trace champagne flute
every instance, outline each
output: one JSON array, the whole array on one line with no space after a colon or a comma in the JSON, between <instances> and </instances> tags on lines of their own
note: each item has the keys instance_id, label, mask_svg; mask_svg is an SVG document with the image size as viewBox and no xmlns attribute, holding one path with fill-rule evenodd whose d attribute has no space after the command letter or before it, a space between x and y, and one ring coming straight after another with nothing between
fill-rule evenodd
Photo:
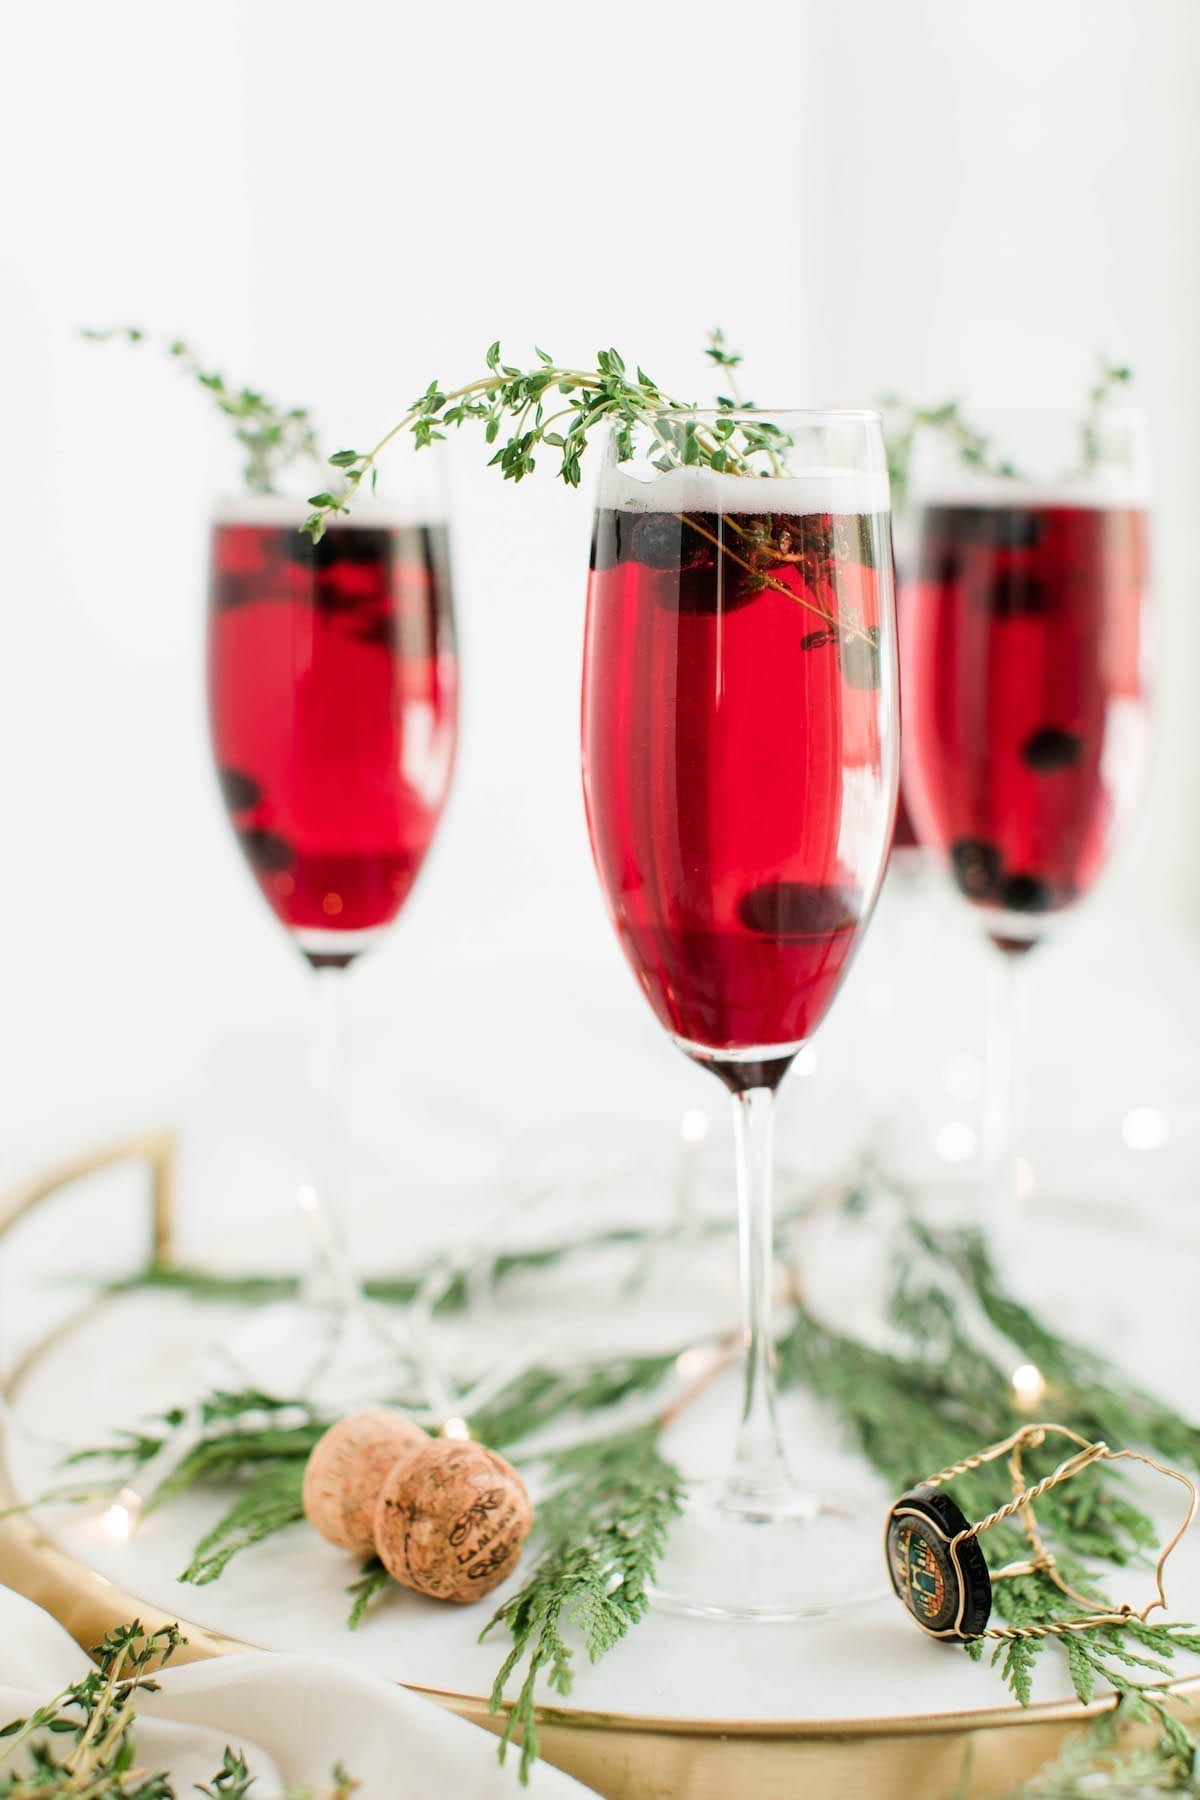
<instances>
[{"instance_id":1,"label":"champagne flute","mask_svg":"<svg viewBox=\"0 0 1200 1800\"><path fill-rule=\"evenodd\" d=\"M879 1588L875 1537L795 1478L779 1432L773 1323L776 1301L771 1197L773 1096L795 1057L813 1036L844 978L877 895L890 844L897 789L898 732L894 605L886 461L877 414L737 411L664 413L645 428L614 432L608 446L594 528L583 685L583 780L592 851L610 917L634 975L663 1027L691 1060L714 1074L731 1093L736 1137L744 1355L740 1428L726 1479L693 1494L659 1575L657 1603L693 1615L776 1619L821 1614ZM742 474L680 464L697 441Z\"/></svg>"},{"instance_id":2,"label":"champagne flute","mask_svg":"<svg viewBox=\"0 0 1200 1800\"><path fill-rule=\"evenodd\" d=\"M1143 790L1150 748L1147 477L1140 420L1124 410L1089 428L1077 446L1078 422L1054 413L999 415L984 427L1024 473L1000 475L964 465L955 448L936 436L919 441L912 479L917 501L918 566L903 616L906 796L922 843L935 852L985 932L990 948L983 1151L986 1226L996 1245L1015 1243L1021 1184L1013 1121L1014 1052L1028 956L1094 886Z\"/></svg>"},{"instance_id":3,"label":"champagne flute","mask_svg":"<svg viewBox=\"0 0 1200 1800\"><path fill-rule=\"evenodd\" d=\"M424 862L447 799L455 753L458 681L446 528L435 504L422 516L406 517L365 499L348 519L339 516L316 545L299 530L306 510L282 498L254 496L223 506L213 523L208 644L209 721L218 781L235 837L262 896L309 968L313 1002L310 1046L316 1143L312 1176L297 1195L317 1243L303 1297L343 1339L363 1310L347 1247L344 1010L349 969L381 938L403 907Z\"/></svg>"}]
</instances>

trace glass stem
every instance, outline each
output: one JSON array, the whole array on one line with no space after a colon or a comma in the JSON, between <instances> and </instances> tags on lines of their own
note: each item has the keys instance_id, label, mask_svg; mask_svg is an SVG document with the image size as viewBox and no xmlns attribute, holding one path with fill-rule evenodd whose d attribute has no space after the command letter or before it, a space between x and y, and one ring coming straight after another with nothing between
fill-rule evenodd
<instances>
[{"instance_id":1,"label":"glass stem","mask_svg":"<svg viewBox=\"0 0 1200 1800\"><path fill-rule=\"evenodd\" d=\"M784 1452L777 1418L775 1345L773 1333L774 1261L772 1198L772 1152L774 1097L770 1089L758 1087L733 1095L733 1107L737 1163L742 1319L745 1353L742 1411L733 1464L725 1486L724 1504L741 1511L752 1510L756 1503L772 1503L791 1490L792 1480Z\"/></svg>"},{"instance_id":2,"label":"glass stem","mask_svg":"<svg viewBox=\"0 0 1200 1800\"><path fill-rule=\"evenodd\" d=\"M997 948L989 958L985 1052L985 1084L982 1129L982 1143L985 1192L985 1227L995 1239L1003 1236L1016 1226L1020 1195L1014 1101L1014 1076L1020 1025L1024 953Z\"/></svg>"},{"instance_id":3,"label":"glass stem","mask_svg":"<svg viewBox=\"0 0 1200 1800\"><path fill-rule=\"evenodd\" d=\"M313 1252L304 1282L304 1300L345 1314L357 1306L361 1298L349 1255L347 1198L349 1149L344 1093L346 1053L345 971L331 967L313 970L310 984L312 997L309 1039L309 1073L313 1104L311 1129L312 1180L302 1191L302 1203L312 1231Z\"/></svg>"}]
</instances>

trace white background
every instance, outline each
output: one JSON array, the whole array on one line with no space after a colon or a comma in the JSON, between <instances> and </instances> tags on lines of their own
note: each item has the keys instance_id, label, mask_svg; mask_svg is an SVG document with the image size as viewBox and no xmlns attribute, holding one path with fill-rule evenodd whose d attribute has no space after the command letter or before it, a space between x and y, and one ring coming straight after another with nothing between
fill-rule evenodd
<instances>
[{"instance_id":1,"label":"white background","mask_svg":"<svg viewBox=\"0 0 1200 1800\"><path fill-rule=\"evenodd\" d=\"M155 354L80 345L79 326L131 322L186 336L232 375L314 408L339 444L381 432L429 377L469 378L494 336L525 357L534 341L572 358L612 341L677 390L703 392L702 341L716 321L747 352L746 383L760 403L867 403L889 386L921 399L1074 403L1101 349L1134 363L1151 420L1161 501L1157 583L1169 630L1161 756L1140 849L1098 907L1046 955L1036 1003L1049 1059L1111 1124L1126 1103L1186 1097L1200 876L1194 821L1200 794L1196 516L1200 134L1195 118L1200 26L1190 0L818 0L751 4L312 4L312 0L80 1L2 10L0 264L4 647L0 655L0 1116L5 1168L137 1121L214 1112L235 1145L272 1132L298 1079L303 972L239 863L216 798L204 740L201 660L206 518L220 461L204 405ZM398 1139L414 1093L433 1122L477 1117L482 1146L571 1109L663 1114L716 1097L664 1042L618 960L590 869L578 790L576 719L588 503L545 480L505 489L466 442L455 453L456 560L466 703L457 789L430 866L390 942L355 974L364 1110ZM951 910L935 926L876 944L896 1036L974 1042L979 957ZM865 1057L848 999L842 1029L860 1111ZM895 1106L922 1068L909 1053L881 1065ZM934 1048L924 1097L932 1131L947 1109Z\"/></svg>"}]
</instances>

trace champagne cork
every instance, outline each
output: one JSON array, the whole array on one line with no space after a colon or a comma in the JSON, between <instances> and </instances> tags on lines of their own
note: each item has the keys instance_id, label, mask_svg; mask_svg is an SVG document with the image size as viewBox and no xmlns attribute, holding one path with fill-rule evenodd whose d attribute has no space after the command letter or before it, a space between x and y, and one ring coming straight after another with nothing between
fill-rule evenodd
<instances>
[{"instance_id":1,"label":"champagne cork","mask_svg":"<svg viewBox=\"0 0 1200 1800\"><path fill-rule=\"evenodd\" d=\"M533 1520L533 1509L521 1477L504 1459L480 1444L434 1439L410 1459L389 1470L377 1500L374 1529L376 1550L388 1571L398 1581L432 1597L464 1604L484 1596L502 1582L516 1565Z\"/></svg>"},{"instance_id":2,"label":"champagne cork","mask_svg":"<svg viewBox=\"0 0 1200 1800\"><path fill-rule=\"evenodd\" d=\"M344 1418L328 1429L313 1448L306 1466L303 1484L303 1512L319 1533L334 1545L364 1557L374 1553L373 1522L377 1497L389 1471L404 1464L429 1440L426 1433L399 1412L373 1408Z\"/></svg>"}]
</instances>

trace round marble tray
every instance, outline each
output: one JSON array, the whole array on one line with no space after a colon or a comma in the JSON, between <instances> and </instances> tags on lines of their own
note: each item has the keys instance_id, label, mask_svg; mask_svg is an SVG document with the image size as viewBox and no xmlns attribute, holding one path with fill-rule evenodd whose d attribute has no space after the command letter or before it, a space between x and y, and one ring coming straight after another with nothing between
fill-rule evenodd
<instances>
[{"instance_id":1,"label":"round marble tray","mask_svg":"<svg viewBox=\"0 0 1200 1800\"><path fill-rule=\"evenodd\" d=\"M1045 1761L1062 1730L1082 1717L1057 1652L1041 1658L1034 1707L1020 1710L991 1669L918 1635L889 1595L841 1616L792 1626L699 1624L655 1613L596 1668L581 1662L571 1701L543 1709L544 1754L606 1795L711 1800L744 1786L760 1800L806 1792L896 1800L939 1800L957 1790L971 1753L970 1795L995 1793ZM345 1588L357 1565L299 1527L240 1557L214 1587L184 1586L175 1577L221 1506L214 1496L190 1496L149 1517L129 1540L103 1502L11 1516L0 1527L0 1577L45 1605L85 1642L130 1616L181 1618L195 1656L252 1646L324 1653L400 1680L487 1724L486 1697L503 1645L474 1641L487 1612L445 1608L396 1589L353 1635L345 1628ZM0 1504L28 1502L60 1480L63 1448L95 1443L176 1401L195 1378L198 1336L215 1336L245 1315L192 1306L160 1292L113 1297L82 1310L37 1346L10 1380ZM1100 1344L1119 1342L1128 1369L1185 1406L1191 1399L1183 1347L1191 1330L1198 1243L1178 1210L1155 1231L1058 1215L1038 1222L1043 1305L1054 1304L1065 1327ZM827 1418L802 1396L787 1396L787 1424L818 1486L856 1495L867 1518L881 1520L887 1497L839 1446ZM841 1318L875 1305L867 1246L842 1247L821 1278ZM727 1434L734 1395L720 1382L687 1415L672 1446L681 1459ZM1177 1616L1200 1617L1200 1534L1192 1533L1171 1567L1171 1598ZM125 1148L155 1158L155 1245L162 1254L169 1241L170 1145L158 1138ZM1067 1250L1078 1268L1084 1242L1089 1262L1123 1276L1093 1285L1083 1306L1078 1279L1053 1292ZM9 1217L58 1185L51 1176L9 1203ZM1174 1496L1148 1489L1146 1498L1167 1525ZM662 1322L669 1343L686 1327L689 1306L681 1301L680 1319ZM1166 1344L1177 1367L1163 1366Z\"/></svg>"}]
</instances>

